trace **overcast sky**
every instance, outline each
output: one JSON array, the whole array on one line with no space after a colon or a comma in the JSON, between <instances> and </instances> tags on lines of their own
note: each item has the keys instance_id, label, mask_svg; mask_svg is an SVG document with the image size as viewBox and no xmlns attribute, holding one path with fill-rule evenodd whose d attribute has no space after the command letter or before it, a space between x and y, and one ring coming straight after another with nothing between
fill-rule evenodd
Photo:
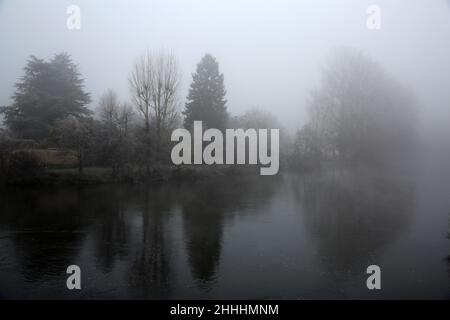
<instances>
[{"instance_id":1,"label":"overcast sky","mask_svg":"<svg viewBox=\"0 0 450 320\"><path fill-rule=\"evenodd\" d=\"M86 80L86 89L93 94L92 108L96 106L99 95L109 88L115 89L123 100L128 99L128 79L133 61L146 50L172 50L178 58L183 76L181 98L183 103L197 63L206 52L215 55L225 76L229 111L234 115L256 106L271 111L290 128L300 127L305 121L305 103L311 89L315 87L320 79L320 71L326 59L335 48L346 46L361 49L383 65L400 80L415 91L429 118L447 125L450 115L450 1L396 0L376 1L348 0L344 1L254 0L158 0L143 1L79 0L65 1L43 0L36 1L0 0L0 105L8 104L13 91L13 85L22 74L22 69L29 55L46 58L63 51L70 53ZM81 7L81 31L71 31L66 28L66 9L71 3ZM377 4L381 10L381 30L369 30L366 26L367 6Z\"/></svg>"}]
</instances>

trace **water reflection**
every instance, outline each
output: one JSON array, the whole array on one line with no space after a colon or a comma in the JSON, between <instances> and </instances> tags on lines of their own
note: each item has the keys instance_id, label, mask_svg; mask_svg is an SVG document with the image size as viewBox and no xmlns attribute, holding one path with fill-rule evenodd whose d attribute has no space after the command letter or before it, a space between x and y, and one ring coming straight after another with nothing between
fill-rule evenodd
<instances>
[{"instance_id":1,"label":"water reflection","mask_svg":"<svg viewBox=\"0 0 450 320\"><path fill-rule=\"evenodd\" d=\"M222 179L218 180L194 185L189 192L184 192L180 202L182 210L183 222L183 230L190 268L197 285L200 289L208 291L215 283L217 270L222 248L222 237L224 224L238 214L242 214L249 211L243 210L251 206L255 209L265 206L271 199L279 183L279 179L267 179L262 183L254 179ZM258 213L253 209L252 213Z\"/></svg>"},{"instance_id":2,"label":"water reflection","mask_svg":"<svg viewBox=\"0 0 450 320\"><path fill-rule=\"evenodd\" d=\"M446 261L448 266L449 276L450 278L450 255L446 257ZM448 237L446 238L450 240L450 218L449 219L449 230L446 236ZM448 215L450 216L450 214Z\"/></svg>"},{"instance_id":3,"label":"water reflection","mask_svg":"<svg viewBox=\"0 0 450 320\"><path fill-rule=\"evenodd\" d=\"M183 221L183 230L190 268L197 285L204 290L210 289L214 282L222 246L222 239L223 225L225 217L233 205L234 201L223 188L215 189L213 185L207 184L195 187L196 192L191 194L185 194L181 202ZM196 195L201 195L201 199L199 202ZM230 193L233 193L233 188Z\"/></svg>"},{"instance_id":4,"label":"water reflection","mask_svg":"<svg viewBox=\"0 0 450 320\"><path fill-rule=\"evenodd\" d=\"M365 268L372 264L381 264L382 254L410 224L414 210L414 189L409 180L396 175L362 169L356 170L341 170L326 171L312 175L303 176L292 183L294 192L297 196L298 206L304 218L306 230L310 233L317 247L322 266L327 276L331 278L336 288L345 288L346 284L350 278L356 275L364 276ZM366 282L360 281L360 287L364 287Z\"/></svg>"},{"instance_id":5,"label":"water reflection","mask_svg":"<svg viewBox=\"0 0 450 320\"><path fill-rule=\"evenodd\" d=\"M276 189L276 179L271 179L270 183L255 183L254 179L241 178L199 182L192 184L164 184L156 186L106 186L50 188L22 188L5 190L0 197L0 209L3 214L0 218L3 234L0 245L7 253L7 263L0 266L0 286L7 276L2 270L7 264L18 264L24 282L19 292L30 286L36 287L39 295L43 297L53 297L52 287L56 283L65 284L65 268L71 264L84 265L92 282L86 286L87 297L96 297L99 292L119 297L142 298L168 298L172 296L173 283L177 277L173 266L182 258L173 256L181 247L189 266L189 272L199 290L208 291L214 286L222 248L222 237L224 225L236 215L243 214L242 209L250 205L254 208L265 204ZM182 233L182 243L174 241L173 233ZM96 290L95 285L112 290ZM180 226L176 223L175 216L179 216ZM7 238L14 245L9 248ZM88 266L93 260L95 267Z\"/></svg>"},{"instance_id":6,"label":"water reflection","mask_svg":"<svg viewBox=\"0 0 450 320\"><path fill-rule=\"evenodd\" d=\"M12 248L22 274L27 281L37 282L48 276L54 275L59 267L69 265L76 255L83 240L84 235L82 231L85 225L85 221L78 213L84 210L80 207L86 205L85 201L80 201L78 193L70 190L61 191L56 189L49 189L45 194L36 189L21 189L17 188L1 194L1 223L9 225L8 232L11 238Z\"/></svg>"},{"instance_id":7,"label":"water reflection","mask_svg":"<svg viewBox=\"0 0 450 320\"><path fill-rule=\"evenodd\" d=\"M137 209L141 219L140 230L136 230L135 238L133 242L133 253L131 259L131 267L129 271L129 283L134 295L142 297L159 298L168 298L170 293L172 270L170 261L171 249L172 244L168 235L169 230L168 226L173 204L175 200L174 196L177 192L166 185L159 188L152 188L139 190L137 197Z\"/></svg>"},{"instance_id":8,"label":"water reflection","mask_svg":"<svg viewBox=\"0 0 450 320\"><path fill-rule=\"evenodd\" d=\"M355 286L365 290L365 268L371 264L378 264L410 226L417 196L413 187L403 179L379 173L358 171L329 171L318 174L266 178L225 178L188 183L166 183L155 186L86 186L82 187L10 188L0 193L0 296L20 298L164 298L281 297L288 298L343 297ZM70 293L65 287L66 269L69 264L79 264L83 273L83 291ZM444 265L441 257L420 257L411 260ZM400 255L410 249L406 241L396 249Z\"/></svg>"}]
</instances>

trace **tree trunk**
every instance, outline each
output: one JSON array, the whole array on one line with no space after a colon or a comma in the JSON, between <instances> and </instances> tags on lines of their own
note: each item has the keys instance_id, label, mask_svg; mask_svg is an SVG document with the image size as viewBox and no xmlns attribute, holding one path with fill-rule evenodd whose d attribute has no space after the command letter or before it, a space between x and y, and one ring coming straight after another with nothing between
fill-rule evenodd
<instances>
[{"instance_id":1,"label":"tree trunk","mask_svg":"<svg viewBox=\"0 0 450 320\"><path fill-rule=\"evenodd\" d=\"M83 162L83 153L80 149L78 157L79 159L79 175L82 176L83 174L84 165Z\"/></svg>"},{"instance_id":2,"label":"tree trunk","mask_svg":"<svg viewBox=\"0 0 450 320\"><path fill-rule=\"evenodd\" d=\"M157 158L158 164L161 160L161 122L158 118L157 120L156 137L157 141L155 142L157 143L156 148Z\"/></svg>"}]
</instances>

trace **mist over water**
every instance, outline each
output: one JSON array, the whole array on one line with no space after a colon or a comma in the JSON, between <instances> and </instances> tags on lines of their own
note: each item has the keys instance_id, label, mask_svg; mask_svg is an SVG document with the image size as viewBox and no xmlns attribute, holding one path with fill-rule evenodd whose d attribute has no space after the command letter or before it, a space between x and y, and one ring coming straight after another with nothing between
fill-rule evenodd
<instances>
[{"instance_id":1,"label":"mist over water","mask_svg":"<svg viewBox=\"0 0 450 320\"><path fill-rule=\"evenodd\" d=\"M444 236L446 215L438 210L442 205L449 207L448 199L421 182L412 184L408 181L376 176L371 172L342 172L330 171L301 178L289 176L274 178L243 179L187 184L165 184L153 187L113 186L95 186L81 189L72 187L12 189L2 193L0 243L2 248L0 281L4 298L247 298L258 299L265 298L448 298L448 268L444 262L449 246ZM64 266L72 263L82 266L85 278L83 292L68 292L59 284L65 282ZM365 288L365 265L380 263L385 273L383 291L373 294Z\"/></svg>"},{"instance_id":2,"label":"mist over water","mask_svg":"<svg viewBox=\"0 0 450 320\"><path fill-rule=\"evenodd\" d=\"M81 104L94 114L53 119L53 123L28 122L22 128L6 118L0 125L0 298L125 299L306 299L325 298L352 299L409 298L448 299L450 295L450 160L450 2L442 0L358 1L261 1L145 0L127 1L0 1L0 106L10 107L22 104L14 84L26 78L24 68L32 55L37 57L35 64L43 70L56 70L71 58L84 81L83 88L91 96ZM170 161L170 134L177 128L190 128L187 119L219 124L212 128L280 129L279 173L271 177L261 177L246 166L175 166ZM170 66L176 75L167 118L146 114L139 98L139 71L159 67ZM196 105L197 94L212 77L219 93L218 121L199 103L204 113L186 112L188 104ZM35 167L30 159L13 158L19 152L65 153L53 163ZM66 267L74 264L82 267L83 291L69 291L66 286ZM382 290L367 290L367 266L382 266ZM67 30L67 6L74 4L81 8L81 30ZM381 9L380 30L367 28L368 7L375 4ZM30 105L48 106L45 94Z\"/></svg>"}]
</instances>

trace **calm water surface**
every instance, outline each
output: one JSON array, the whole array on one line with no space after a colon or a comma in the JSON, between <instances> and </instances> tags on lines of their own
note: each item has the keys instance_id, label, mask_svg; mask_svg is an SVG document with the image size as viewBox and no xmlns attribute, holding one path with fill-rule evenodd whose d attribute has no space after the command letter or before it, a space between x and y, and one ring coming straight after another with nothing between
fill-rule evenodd
<instances>
[{"instance_id":1,"label":"calm water surface","mask_svg":"<svg viewBox=\"0 0 450 320\"><path fill-rule=\"evenodd\" d=\"M148 299L175 298L187 299L192 298L308 299L317 298L450 298L449 268L450 242L447 238L450 201L448 190L436 189L431 179L423 178L410 180L387 178L371 173L328 172L303 176L285 175L278 177L231 178L191 183L165 183L155 186L18 187L2 190L0 197L0 297L5 298L141 298ZM375 292L366 290L366 268L373 263L382 267L382 291ZM72 264L80 265L82 272L82 291L66 290L66 267Z\"/></svg>"}]
</instances>

